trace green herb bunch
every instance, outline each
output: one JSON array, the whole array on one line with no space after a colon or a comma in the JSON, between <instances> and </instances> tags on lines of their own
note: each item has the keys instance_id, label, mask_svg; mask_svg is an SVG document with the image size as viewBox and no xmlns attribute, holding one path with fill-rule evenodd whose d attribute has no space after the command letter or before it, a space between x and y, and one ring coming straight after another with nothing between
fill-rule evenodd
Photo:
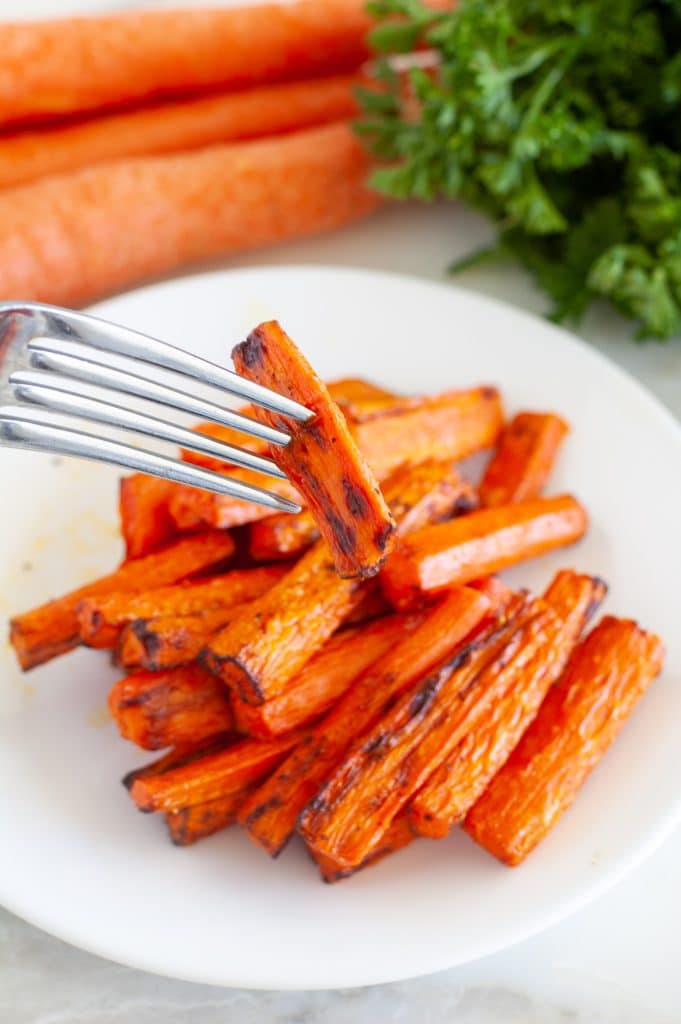
<instances>
[{"instance_id":1,"label":"green herb bunch","mask_svg":"<svg viewBox=\"0 0 681 1024\"><path fill-rule=\"evenodd\" d=\"M377 0L368 6L379 22L371 41L379 53L392 54L431 48L439 58L433 69L414 68L410 71L412 102L405 103L404 82L387 60L379 62L377 87L361 91L364 117L357 128L383 163L373 176L373 186L396 198L460 197L499 222L499 243L471 260L506 254L522 261L553 300L553 318L578 320L595 297L604 297L639 324L638 337L666 338L681 331L681 0L460 0L453 12L432 12L419 0Z\"/></svg>"}]
</instances>

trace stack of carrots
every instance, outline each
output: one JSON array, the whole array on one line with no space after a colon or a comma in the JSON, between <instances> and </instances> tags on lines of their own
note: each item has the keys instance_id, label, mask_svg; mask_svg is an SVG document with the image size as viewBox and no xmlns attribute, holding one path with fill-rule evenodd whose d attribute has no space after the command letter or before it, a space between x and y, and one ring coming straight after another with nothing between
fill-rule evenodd
<instances>
[{"instance_id":1,"label":"stack of carrots","mask_svg":"<svg viewBox=\"0 0 681 1024\"><path fill-rule=\"evenodd\" d=\"M296 832L302 837L326 881L337 881L420 838L439 839L460 824L479 844L507 864L519 864L557 822L663 665L663 643L632 621L606 616L584 636L608 589L599 578L567 569L554 576L541 597L513 591L494 575L502 569L578 541L587 529L587 512L572 495L541 496L569 428L552 412L522 412L506 422L499 392L488 386L424 397L401 397L360 379L323 384L279 324L262 324L232 353L239 373L265 386L273 384L313 412L309 422L292 424L261 410L248 411L291 433L290 446L271 453L290 476L281 489L305 507L297 516L272 515L267 508L136 475L121 483L121 523L129 557L113 574L12 620L10 637L25 670L81 644L110 652L127 674L110 691L110 709L122 736L145 750L164 750L162 757L123 780L139 810L164 814L173 842L186 846L238 822L257 845L275 857ZM459 462L485 449L493 452L478 486L461 476ZM249 473L188 451L184 457L238 477ZM226 428L204 425L200 429L226 441L235 440Z\"/></svg>"},{"instance_id":2,"label":"stack of carrots","mask_svg":"<svg viewBox=\"0 0 681 1024\"><path fill-rule=\"evenodd\" d=\"M365 185L369 162L348 124L357 112L353 93L367 55L366 35L370 25L363 0L298 0L240 8L141 12L0 26L3 44L0 99L0 298L33 299L73 306L185 266L230 256L261 246L338 227L373 211L379 199Z\"/></svg>"}]
</instances>

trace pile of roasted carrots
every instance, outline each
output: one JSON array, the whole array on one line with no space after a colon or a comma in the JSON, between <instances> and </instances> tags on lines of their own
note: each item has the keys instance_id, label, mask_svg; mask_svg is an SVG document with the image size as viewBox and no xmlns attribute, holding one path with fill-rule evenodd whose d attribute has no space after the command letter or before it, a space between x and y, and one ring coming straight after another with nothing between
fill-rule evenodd
<instances>
[{"instance_id":1,"label":"pile of roasted carrots","mask_svg":"<svg viewBox=\"0 0 681 1024\"><path fill-rule=\"evenodd\" d=\"M360 379L323 384L279 324L267 322L232 353L239 373L304 403L313 415L296 425L252 408L249 412L292 434L290 446L271 453L288 475L280 489L305 507L296 517L139 475L122 481L120 511L128 558L113 574L12 620L11 639L24 670L80 645L109 651L127 674L110 691L109 706L122 736L146 750L166 750L161 759L130 773L124 781L140 811L164 813L173 842L185 846L238 822L256 844L275 857L295 833L302 836L324 879L334 882L422 837L443 838L458 824L501 861L517 865L553 827L663 664L662 642L632 621L607 616L584 636L607 591L602 580L567 569L557 574L540 597L512 590L493 574L509 566L578 541L587 528L587 512L572 496L541 497L568 427L552 412L523 412L506 422L498 390L489 386L425 397L400 397ZM493 452L479 484L463 478L457 464L470 454ZM187 451L183 457L245 480L251 473ZM227 428L199 427L226 441L236 440Z\"/></svg>"}]
</instances>

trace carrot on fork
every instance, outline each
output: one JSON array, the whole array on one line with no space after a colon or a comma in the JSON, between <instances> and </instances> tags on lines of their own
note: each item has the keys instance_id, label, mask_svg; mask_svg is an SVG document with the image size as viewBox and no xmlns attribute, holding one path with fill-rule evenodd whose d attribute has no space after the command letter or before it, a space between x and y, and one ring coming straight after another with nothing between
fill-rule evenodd
<instances>
[{"instance_id":1,"label":"carrot on fork","mask_svg":"<svg viewBox=\"0 0 681 1024\"><path fill-rule=\"evenodd\" d=\"M524 412L516 415L504 429L496 452L486 470L480 485L481 504L487 507L499 506L529 500L539 496L549 476L563 441L569 429L567 423L556 414Z\"/></svg>"},{"instance_id":2,"label":"carrot on fork","mask_svg":"<svg viewBox=\"0 0 681 1024\"><path fill-rule=\"evenodd\" d=\"M538 845L573 802L580 788L616 737L638 701L662 669L664 657L663 645L658 637L641 629L635 622L607 616L576 648L561 679L547 696L536 718L507 762L469 812L464 827L474 840L507 865L517 865Z\"/></svg>"},{"instance_id":3,"label":"carrot on fork","mask_svg":"<svg viewBox=\"0 0 681 1024\"><path fill-rule=\"evenodd\" d=\"M10 639L23 670L28 670L76 647L80 638L77 610L81 602L88 597L122 591L138 593L180 581L226 562L234 553L234 543L227 532L214 531L182 539L160 551L126 563L113 573L33 610L14 617L10 623Z\"/></svg>"}]
</instances>

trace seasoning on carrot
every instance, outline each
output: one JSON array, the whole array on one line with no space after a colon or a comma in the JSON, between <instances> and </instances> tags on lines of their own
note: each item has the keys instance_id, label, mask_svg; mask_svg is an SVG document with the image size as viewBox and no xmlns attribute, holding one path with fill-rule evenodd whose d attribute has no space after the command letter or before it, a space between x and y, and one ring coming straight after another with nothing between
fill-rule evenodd
<instances>
[{"instance_id":1,"label":"seasoning on carrot","mask_svg":"<svg viewBox=\"0 0 681 1024\"><path fill-rule=\"evenodd\" d=\"M217 833L236 823L238 811L250 792L250 786L205 803L167 812L165 819L171 841L178 846L188 846Z\"/></svg>"},{"instance_id":2,"label":"seasoning on carrot","mask_svg":"<svg viewBox=\"0 0 681 1024\"><path fill-rule=\"evenodd\" d=\"M238 739L233 733L228 733L174 748L153 761L130 771L121 780L124 787L129 791L137 780L154 778L172 770L191 764L206 756L225 751L236 743Z\"/></svg>"},{"instance_id":3,"label":"seasoning on carrot","mask_svg":"<svg viewBox=\"0 0 681 1024\"><path fill-rule=\"evenodd\" d=\"M134 474L121 480L119 494L119 507L121 530L125 544L127 559L138 558L157 550L174 540L178 532L169 510L169 501L172 491L172 483L161 478L148 476L143 474Z\"/></svg>"},{"instance_id":4,"label":"seasoning on carrot","mask_svg":"<svg viewBox=\"0 0 681 1024\"><path fill-rule=\"evenodd\" d=\"M487 507L499 506L533 499L540 495L552 469L564 439L569 429L567 423L556 414L524 412L515 416L504 429L496 452L487 468L480 486L481 503Z\"/></svg>"},{"instance_id":5,"label":"seasoning on carrot","mask_svg":"<svg viewBox=\"0 0 681 1024\"><path fill-rule=\"evenodd\" d=\"M469 812L465 824L466 831L482 846L506 864L517 865L541 842L572 803L582 785L616 737L638 701L662 669L664 654L662 643L658 637L641 629L635 622L607 616L574 651L562 678L547 696L536 718L505 765Z\"/></svg>"},{"instance_id":6,"label":"seasoning on carrot","mask_svg":"<svg viewBox=\"0 0 681 1024\"><path fill-rule=\"evenodd\" d=\"M187 665L196 660L207 643L221 630L228 627L251 603L234 607L218 607L204 612L187 615L169 615L148 619L137 619L129 623L122 629L116 651L115 659L117 664L129 672L145 671L158 672Z\"/></svg>"},{"instance_id":7,"label":"seasoning on carrot","mask_svg":"<svg viewBox=\"0 0 681 1024\"><path fill-rule=\"evenodd\" d=\"M314 849L310 849L310 853L319 868L321 876L324 882L331 884L345 879L368 867L376 864L392 854L404 848L417 838L411 829L407 815L403 814L395 818L377 846L359 866L351 868L339 864L331 858L318 853Z\"/></svg>"}]
</instances>

